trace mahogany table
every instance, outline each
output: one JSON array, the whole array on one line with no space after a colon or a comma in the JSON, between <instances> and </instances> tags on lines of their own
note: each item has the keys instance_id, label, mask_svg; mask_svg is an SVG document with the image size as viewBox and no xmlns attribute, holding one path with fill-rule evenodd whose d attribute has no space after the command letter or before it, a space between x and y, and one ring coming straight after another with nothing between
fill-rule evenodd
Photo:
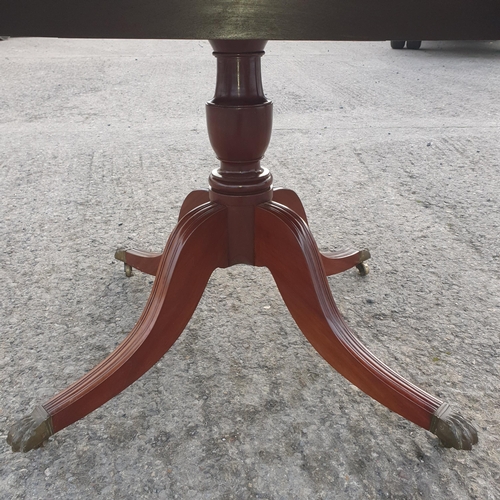
<instances>
[{"instance_id":1,"label":"mahogany table","mask_svg":"<svg viewBox=\"0 0 500 500\"><path fill-rule=\"evenodd\" d=\"M394 412L437 435L444 446L470 450L478 440L475 428L449 405L410 383L381 362L362 345L339 314L326 277L356 266L362 275L368 271L365 262L370 256L366 249L321 254L310 231L303 205L293 190L273 188L271 173L260 164L269 142L272 128L272 102L265 97L262 86L260 62L267 39L349 40L500 39L500 3L496 0L421 0L417 1L377 0L129 0L0 0L0 33L12 36L44 36L110 38L185 38L210 39L218 65L215 97L206 104L208 134L221 166L210 174L208 188L189 193L180 209L179 220L162 253L151 253L135 250L118 250L115 257L124 262L128 276L133 268L156 276L150 297L135 327L115 351L87 374L13 425L6 439L14 451L26 451L40 446L53 434L79 420L121 392L154 365L176 341L190 319L214 270L240 263L268 267L289 310L304 335L326 361L352 383ZM304 172L304 182L315 173Z\"/></svg>"}]
</instances>

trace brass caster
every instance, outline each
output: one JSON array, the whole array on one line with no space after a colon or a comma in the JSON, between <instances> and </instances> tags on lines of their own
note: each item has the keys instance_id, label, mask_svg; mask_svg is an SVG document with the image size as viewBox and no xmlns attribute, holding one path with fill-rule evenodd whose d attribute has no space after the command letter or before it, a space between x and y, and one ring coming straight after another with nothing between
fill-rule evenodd
<instances>
[{"instance_id":1,"label":"brass caster","mask_svg":"<svg viewBox=\"0 0 500 500\"><path fill-rule=\"evenodd\" d=\"M369 269L368 265L364 262L361 263L357 264L356 263L356 267L360 276L365 276L369 273Z\"/></svg>"},{"instance_id":2,"label":"brass caster","mask_svg":"<svg viewBox=\"0 0 500 500\"><path fill-rule=\"evenodd\" d=\"M125 263L124 264L124 268L125 274L127 277L131 277L132 275L132 271L133 269L129 264Z\"/></svg>"},{"instance_id":3,"label":"brass caster","mask_svg":"<svg viewBox=\"0 0 500 500\"><path fill-rule=\"evenodd\" d=\"M121 248L120 248L116 250L115 255L115 259L124 262L124 270L127 277L131 277L133 268L126 262L126 250Z\"/></svg>"},{"instance_id":4,"label":"brass caster","mask_svg":"<svg viewBox=\"0 0 500 500\"><path fill-rule=\"evenodd\" d=\"M54 434L52 427L52 422L51 417L42 406L37 406L31 414L21 419L12 426L7 437L7 442L12 448L13 452L26 452L41 447L48 440L50 436Z\"/></svg>"},{"instance_id":5,"label":"brass caster","mask_svg":"<svg viewBox=\"0 0 500 500\"><path fill-rule=\"evenodd\" d=\"M432 419L431 425L429 430L438 437L443 446L447 448L454 448L458 450L471 450L473 445L478 443L477 429L458 413L453 413L450 407L447 403L443 403L443 405L437 409Z\"/></svg>"},{"instance_id":6,"label":"brass caster","mask_svg":"<svg viewBox=\"0 0 500 500\"><path fill-rule=\"evenodd\" d=\"M120 260L118 261L126 262L126 249L120 248L118 248L115 253L115 259Z\"/></svg>"},{"instance_id":7,"label":"brass caster","mask_svg":"<svg viewBox=\"0 0 500 500\"><path fill-rule=\"evenodd\" d=\"M359 257L359 261L357 265L356 263L356 267L360 276L366 276L369 272L369 268L366 262L371 257L370 253L368 249L365 249L360 252Z\"/></svg>"}]
</instances>

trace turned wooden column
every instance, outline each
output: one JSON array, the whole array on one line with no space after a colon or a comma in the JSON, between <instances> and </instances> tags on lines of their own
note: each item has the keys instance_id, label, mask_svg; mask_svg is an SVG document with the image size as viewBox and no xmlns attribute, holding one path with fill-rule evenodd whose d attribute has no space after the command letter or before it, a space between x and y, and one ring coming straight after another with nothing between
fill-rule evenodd
<instances>
[{"instance_id":1,"label":"turned wooden column","mask_svg":"<svg viewBox=\"0 0 500 500\"><path fill-rule=\"evenodd\" d=\"M209 178L210 192L210 200L228 206L229 260L229 265L241 263L254 265L254 209L257 204L272 200L272 177L268 170L261 167L261 160L269 144L272 130L272 102L264 95L261 76L261 60L267 40L210 40L217 61L217 74L215 95L206 105L207 125L210 142L220 162L220 167L212 172Z\"/></svg>"}]
</instances>

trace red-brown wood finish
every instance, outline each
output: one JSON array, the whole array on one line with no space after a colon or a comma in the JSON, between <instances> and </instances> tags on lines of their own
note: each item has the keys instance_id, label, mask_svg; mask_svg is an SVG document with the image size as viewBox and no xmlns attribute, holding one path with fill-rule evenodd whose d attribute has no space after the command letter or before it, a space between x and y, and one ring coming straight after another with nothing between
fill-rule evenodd
<instances>
[{"instance_id":1,"label":"red-brown wood finish","mask_svg":"<svg viewBox=\"0 0 500 500\"><path fill-rule=\"evenodd\" d=\"M420 426L428 429L435 411L442 405L441 401L408 382L381 362L364 347L351 331L340 315L333 298L326 279L321 258L312 234L303 219L293 211L280 204L266 203L256 209L256 265L268 267L293 318L308 340L330 365L360 389L384 405Z\"/></svg>"},{"instance_id":2,"label":"red-brown wood finish","mask_svg":"<svg viewBox=\"0 0 500 500\"><path fill-rule=\"evenodd\" d=\"M183 202L179 213L178 220L180 221L187 213L201 205L209 201L209 189L199 189L193 191L189 193Z\"/></svg>"},{"instance_id":3,"label":"red-brown wood finish","mask_svg":"<svg viewBox=\"0 0 500 500\"><path fill-rule=\"evenodd\" d=\"M210 140L221 166L209 176L210 190L197 190L188 195L181 208L178 223L168 241L163 254L124 249L117 252L117 258L131 266L156 276L152 292L140 319L132 331L111 355L86 375L14 425L8 435L8 441L15 451L27 451L40 445L51 435L86 415L112 398L136 380L158 361L177 339L188 322L214 269L240 263L268 267L291 314L306 337L326 361L346 378L376 400L416 424L435 433L445 445L468 450L477 442L477 432L463 417L452 412L446 404L410 383L373 356L354 335L340 315L325 277L359 264L369 256L368 252L354 250L320 253L308 226L305 211L297 194L287 189L273 190L271 174L259 165L272 135L272 103L264 95L259 66L266 40L212 41L218 68L215 96L207 105L207 123Z\"/></svg>"},{"instance_id":4,"label":"red-brown wood finish","mask_svg":"<svg viewBox=\"0 0 500 500\"><path fill-rule=\"evenodd\" d=\"M361 264L371 256L367 250L343 249L332 252L320 252L320 256L326 275L329 276L343 272ZM286 206L292 210L308 224L306 213L302 203L298 195L293 190L284 188L279 188L274 190L273 195L273 201ZM363 269L365 275L367 271L367 267L361 267L360 274Z\"/></svg>"},{"instance_id":5,"label":"red-brown wood finish","mask_svg":"<svg viewBox=\"0 0 500 500\"><path fill-rule=\"evenodd\" d=\"M86 415L112 398L136 380L157 362L173 344L186 326L200 299L210 276L214 270L227 264L226 210L222 205L206 204L189 213L178 225L167 242L150 297L140 318L132 331L110 356L83 377L43 405L52 418L52 426L55 433Z\"/></svg>"},{"instance_id":6,"label":"red-brown wood finish","mask_svg":"<svg viewBox=\"0 0 500 500\"><path fill-rule=\"evenodd\" d=\"M156 275L163 253L145 251L138 249L119 249L115 254L115 258L124 262L126 275L130 277L132 274L132 269L136 269L147 274ZM201 189L190 192L185 199L181 207L178 218L179 221L189 212L203 204L209 202L209 193L208 189Z\"/></svg>"},{"instance_id":7,"label":"red-brown wood finish","mask_svg":"<svg viewBox=\"0 0 500 500\"><path fill-rule=\"evenodd\" d=\"M329 276L343 272L360 264L366 257L366 251L362 251L353 249L344 249L331 252L320 252L321 259L327 276ZM132 268L151 275L155 275L163 253L151 252L134 249L117 251L116 257ZM297 194L293 190L282 188L273 189L273 201L284 205L295 211L306 223L308 223L305 210L301 201ZM209 189L201 189L190 192L181 206L179 216L179 220L191 210L209 201ZM231 213L231 217L235 217L234 210Z\"/></svg>"},{"instance_id":8,"label":"red-brown wood finish","mask_svg":"<svg viewBox=\"0 0 500 500\"><path fill-rule=\"evenodd\" d=\"M151 252L134 249L118 249L115 254L115 258L125 263L125 271L129 278L132 274L132 268L136 269L147 274L156 275L163 254L161 253Z\"/></svg>"}]
</instances>

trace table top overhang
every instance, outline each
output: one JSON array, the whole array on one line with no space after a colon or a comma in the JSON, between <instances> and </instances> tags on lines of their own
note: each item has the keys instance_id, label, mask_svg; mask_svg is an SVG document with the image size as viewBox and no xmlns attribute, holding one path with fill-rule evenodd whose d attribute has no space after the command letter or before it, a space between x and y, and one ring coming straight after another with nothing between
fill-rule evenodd
<instances>
[{"instance_id":1,"label":"table top overhang","mask_svg":"<svg viewBox=\"0 0 500 500\"><path fill-rule=\"evenodd\" d=\"M335 40L380 40L395 39L428 40L463 39L500 40L500 0L0 0L0 34L14 36L86 38L217 39Z\"/></svg>"}]
</instances>

